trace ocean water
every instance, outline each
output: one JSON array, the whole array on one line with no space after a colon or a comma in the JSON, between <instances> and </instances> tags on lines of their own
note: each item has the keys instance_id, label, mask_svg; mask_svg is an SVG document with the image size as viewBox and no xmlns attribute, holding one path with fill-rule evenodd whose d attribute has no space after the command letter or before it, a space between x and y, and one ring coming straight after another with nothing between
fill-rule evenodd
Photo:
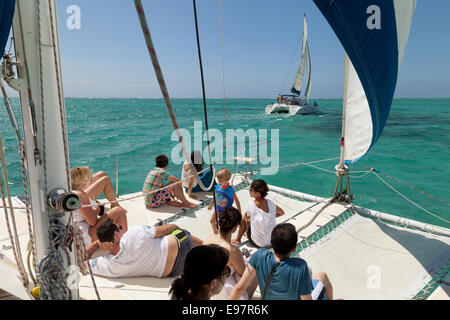
<instances>
[{"instance_id":1,"label":"ocean water","mask_svg":"<svg viewBox=\"0 0 450 320\"><path fill-rule=\"evenodd\" d=\"M450 220L450 139L450 99L394 99L390 116L384 131L375 147L362 160L351 166L351 191L355 196L354 204L369 208L450 228L448 223L418 208L389 188L373 174L363 175L370 167L431 195L426 195L382 175L383 179L402 194L430 212L446 220ZM116 160L119 164L119 195L141 191L146 174L153 167L155 156L164 153L170 156L177 143L172 137L173 129L162 99L74 99L68 98L66 102L69 145L71 166L84 165L90 166L94 171L103 170L111 177L116 189ZM263 110L273 100L267 99L227 99L225 112L223 100L207 100L209 128L224 132L225 128L230 129L254 130L267 129L268 137L274 143L276 136L272 130L279 130L279 166L330 159L334 160L315 163L320 169L307 166L280 167L276 175L257 176L271 184L324 197L331 197L337 177L328 171L334 171L340 152L341 117L342 101L338 99L317 99L323 114L306 116L266 115ZM5 109L0 107L0 126L7 159L10 185L13 195L23 195L16 138ZM194 134L194 121L203 121L203 102L199 99L172 99L179 126ZM180 177L182 165L171 162L167 171ZM227 144L234 146L235 155L254 156L248 152L238 155L238 144L228 140ZM13 99L16 115L20 123L19 100ZM268 147L269 159L275 149ZM218 165L232 168L231 164ZM260 143L266 141L260 135ZM206 153L203 159L209 159ZM206 141L202 147L206 149Z\"/></svg>"}]
</instances>

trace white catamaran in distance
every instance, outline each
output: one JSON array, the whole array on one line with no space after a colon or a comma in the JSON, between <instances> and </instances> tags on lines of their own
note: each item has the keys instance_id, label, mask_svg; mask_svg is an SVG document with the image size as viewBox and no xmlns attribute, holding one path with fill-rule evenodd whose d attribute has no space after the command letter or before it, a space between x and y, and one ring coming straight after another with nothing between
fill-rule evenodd
<instances>
[{"instance_id":1,"label":"white catamaran in distance","mask_svg":"<svg viewBox=\"0 0 450 320\"><path fill-rule=\"evenodd\" d=\"M268 114L277 113L286 113L291 115L300 114L304 115L317 113L320 110L316 101L313 105L310 104L311 82L311 77L312 73L309 46L307 39L307 30L306 13L304 19L303 37L302 46L302 54L299 68L296 75L293 85L291 89L292 95L286 95L282 94L277 95L277 99L276 103L267 106L264 112ZM306 66L307 66L308 75L304 100L300 96L304 78Z\"/></svg>"},{"instance_id":2,"label":"white catamaran in distance","mask_svg":"<svg viewBox=\"0 0 450 320\"><path fill-rule=\"evenodd\" d=\"M450 272L450 229L420 222L360 207L351 202L349 166L371 149L379 137L387 120L417 0L314 0L346 50L343 107L344 111L341 142L341 160L335 169L338 177L332 197L315 196L271 185L269 196L286 212L276 222L291 222L297 229L299 240L295 254L303 258L314 271L325 271L332 282L335 297L347 299L449 299L449 285L445 281ZM85 253L73 227L72 212L80 206L79 200L71 193L65 112L55 0L2 0L0 4L0 51L3 52L12 25L15 55L3 55L0 71L0 81L11 123L16 133L21 157L25 197L13 197L9 194L6 165L0 135L1 197L0 210L4 214L0 222L0 299L167 299L172 278L139 277L135 278L107 278L92 274L84 260ZM207 191L193 201L200 205L196 209L187 210L166 206L151 210L146 209L142 192L119 196L119 202L127 211L128 226L174 223L202 239L211 233L210 220L211 213L206 207L213 199ZM176 122L151 38L141 1L134 1L158 80L174 126ZM244 209L251 200L249 190L253 172L249 170L238 172L236 166L232 182ZM23 127L20 131L2 82L19 92ZM369 8L382 11L381 29L369 29L371 16ZM241 249L250 255L257 251L244 237ZM253 299L259 299L262 293L257 289ZM104 202L107 211L110 203ZM99 250L95 255L106 254ZM378 174L372 170L366 173Z\"/></svg>"}]
</instances>

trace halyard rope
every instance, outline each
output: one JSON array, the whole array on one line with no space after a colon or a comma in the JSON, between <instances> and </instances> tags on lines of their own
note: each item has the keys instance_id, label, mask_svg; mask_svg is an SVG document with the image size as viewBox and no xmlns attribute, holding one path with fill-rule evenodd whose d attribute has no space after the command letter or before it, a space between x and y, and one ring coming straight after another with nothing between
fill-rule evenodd
<instances>
[{"instance_id":1,"label":"halyard rope","mask_svg":"<svg viewBox=\"0 0 450 320\"><path fill-rule=\"evenodd\" d=\"M10 101L8 97L2 81L0 79L0 84L1 88L4 98L5 105L7 109L10 119L12 126L16 133L19 145L18 149L21 161L21 165L22 183L24 188L25 206L27 221L29 235L29 239L30 243L29 248L32 253L33 261L33 269L36 270L36 250L32 222L31 212L29 204L30 204L28 192L26 173L25 160L26 156L25 151L25 146L22 140L16 119L13 111L11 105ZM29 270L31 277L33 271ZM35 282L34 277L33 280Z\"/></svg>"},{"instance_id":2,"label":"halyard rope","mask_svg":"<svg viewBox=\"0 0 450 320\"><path fill-rule=\"evenodd\" d=\"M20 247L20 243L18 237L17 229L15 221L14 212L12 208L11 198L9 191L7 175L6 170L6 165L3 148L1 134L0 137L0 163L2 167L3 178L0 175L0 190L2 201L4 208L5 218L8 232L12 248L15 261L19 271L20 277L25 288L28 289L28 285L29 283L22 258ZM4 188L6 189L10 210L11 215L12 229L11 231L11 227L6 206L5 193ZM3 179L5 182L5 186L3 186Z\"/></svg>"},{"instance_id":3,"label":"halyard rope","mask_svg":"<svg viewBox=\"0 0 450 320\"><path fill-rule=\"evenodd\" d=\"M223 93L224 113L224 130L226 134L227 125L226 112L226 100L225 79L225 68L224 55L223 34L223 23L222 6L222 2L223 1L219 0L219 11L220 31L221 52L222 54L222 87ZM226 142L226 137L225 139L225 144Z\"/></svg>"},{"instance_id":4,"label":"halyard rope","mask_svg":"<svg viewBox=\"0 0 450 320\"><path fill-rule=\"evenodd\" d=\"M212 173L212 164L211 153L210 140L208 122L206 102L206 97L204 79L203 68L201 54L199 34L198 27L198 23L196 5L196 1L194 0L193 1L194 16L197 44L198 54L200 71L201 77L202 91L204 111L205 126L207 138L208 153L209 157L210 169ZM213 195L214 212L216 221L216 226L219 226L218 219L218 214L216 205L216 201L215 188L212 189ZM214 178L211 182L211 186L213 186Z\"/></svg>"},{"instance_id":5,"label":"halyard rope","mask_svg":"<svg viewBox=\"0 0 450 320\"><path fill-rule=\"evenodd\" d=\"M160 88L162 94L171 119L172 124L173 126L184 155L193 172L196 173L196 172L189 155L186 149L181 135L179 131L179 127L177 123L172 104L171 103L167 88L157 56L155 48L153 44L150 32L144 10L142 4L141 0L134 0L135 5L141 26L152 63ZM209 191L215 181L212 179L210 187L208 188L204 186L202 181L198 176L198 174L196 174L196 178L199 185L203 191Z\"/></svg>"}]
</instances>

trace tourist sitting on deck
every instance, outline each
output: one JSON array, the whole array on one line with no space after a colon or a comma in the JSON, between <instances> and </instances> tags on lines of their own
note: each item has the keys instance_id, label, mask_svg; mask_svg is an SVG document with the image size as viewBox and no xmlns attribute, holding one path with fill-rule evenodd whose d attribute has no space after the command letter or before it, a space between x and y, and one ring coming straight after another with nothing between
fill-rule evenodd
<instances>
[{"instance_id":1,"label":"tourist sitting on deck","mask_svg":"<svg viewBox=\"0 0 450 320\"><path fill-rule=\"evenodd\" d=\"M222 291L214 297L214 299L225 300L231 292L231 291L244 273L246 266L245 258L239 248L231 242L232 235L240 225L242 220L242 215L236 208L232 207L230 208L226 208L222 213L219 219L219 234L212 234L205 239L204 244L216 244L225 248L229 253L229 260L227 265L231 268L231 273L225 282ZM249 285L248 289L242 294L241 299L243 300L247 300L251 299L257 286L257 280L254 279L253 283Z\"/></svg>"},{"instance_id":2,"label":"tourist sitting on deck","mask_svg":"<svg viewBox=\"0 0 450 320\"><path fill-rule=\"evenodd\" d=\"M257 277L262 299L269 300L322 300L333 300L331 283L325 273L321 273L311 279L310 270L305 260L297 257L293 258L289 257L296 251L298 236L295 227L291 224L287 223L283 223L276 226L271 233L271 242L274 253L266 249L260 249L252 255L241 279L227 298L231 300L236 300L243 294L255 277Z\"/></svg>"},{"instance_id":3,"label":"tourist sitting on deck","mask_svg":"<svg viewBox=\"0 0 450 320\"><path fill-rule=\"evenodd\" d=\"M231 177L231 172L226 168L222 168L216 173L218 184L215 189L216 201L216 209L211 216L210 221L214 233L217 234L218 232L216 220L216 212L217 210L218 218L220 215L226 208L232 207L234 202L236 202L237 209L241 212L240 202L236 195L234 188L229 184ZM208 210L211 210L214 203L214 198L208 207ZM238 241L235 238L234 242Z\"/></svg>"},{"instance_id":4,"label":"tourist sitting on deck","mask_svg":"<svg viewBox=\"0 0 450 320\"><path fill-rule=\"evenodd\" d=\"M270 247L271 238L270 237L272 231L276 224L276 217L284 215L284 210L279 207L270 199L266 199L269 189L267 184L264 180L259 179L252 181L249 189L250 195L254 200L249 202L244 218L245 223L241 229L236 239L240 241L242 236L247 228L247 237L252 245L258 248Z\"/></svg>"},{"instance_id":5,"label":"tourist sitting on deck","mask_svg":"<svg viewBox=\"0 0 450 320\"><path fill-rule=\"evenodd\" d=\"M176 224L169 224L161 226L156 226L142 225L130 227L126 233L117 225L111 220L107 220L97 228L97 235L99 240L93 243L88 249L88 256L91 257L94 252L99 248L108 250L110 254L89 260L93 273L104 276L111 277L126 277L153 276L161 278L178 276L182 271L187 253L195 246L201 245L203 241L190 234L187 230L180 229Z\"/></svg>"},{"instance_id":6,"label":"tourist sitting on deck","mask_svg":"<svg viewBox=\"0 0 450 320\"><path fill-rule=\"evenodd\" d=\"M184 267L181 278L175 279L172 284L169 292L172 300L210 300L211 297L221 292L225 281L230 274L230 270L227 264L229 256L227 250L220 246L213 244L208 245L203 245L193 248L186 257Z\"/></svg>"},{"instance_id":7,"label":"tourist sitting on deck","mask_svg":"<svg viewBox=\"0 0 450 320\"><path fill-rule=\"evenodd\" d=\"M75 167L71 169L71 187L73 191L80 199L82 207L73 212L73 217L75 225L80 231L86 248L92 242L97 240L96 230L100 224L109 218L122 227L124 232L128 229L126 213L127 211L119 205L115 196L112 184L110 178L102 171L92 175L92 170L88 167ZM109 210L106 210L104 205L101 205L96 199L103 193L111 204Z\"/></svg>"},{"instance_id":8,"label":"tourist sitting on deck","mask_svg":"<svg viewBox=\"0 0 450 320\"><path fill-rule=\"evenodd\" d=\"M166 171L169 161L166 155L160 155L156 157L155 162L156 166L149 172L143 186L143 192L145 195L145 203L147 208L149 209L158 207L165 203L171 206L177 207L196 208L197 205L188 201L185 196L181 184L179 182L180 180ZM181 202L175 200L175 198L181 200ZM167 188L160 190L162 188L167 186Z\"/></svg>"},{"instance_id":9,"label":"tourist sitting on deck","mask_svg":"<svg viewBox=\"0 0 450 320\"><path fill-rule=\"evenodd\" d=\"M186 161L184 162L182 170L182 183L186 193L190 198L197 199L197 195L191 194L194 192L199 192L203 191L198 182L195 174L202 171L203 165L203 159L201 153L198 151L193 151L191 154L191 162L194 167L196 172L193 172L190 164ZM198 174L199 177L205 187L209 187L213 178L211 170L208 170ZM215 187L215 181L211 188ZM189 179L187 178L192 177Z\"/></svg>"}]
</instances>

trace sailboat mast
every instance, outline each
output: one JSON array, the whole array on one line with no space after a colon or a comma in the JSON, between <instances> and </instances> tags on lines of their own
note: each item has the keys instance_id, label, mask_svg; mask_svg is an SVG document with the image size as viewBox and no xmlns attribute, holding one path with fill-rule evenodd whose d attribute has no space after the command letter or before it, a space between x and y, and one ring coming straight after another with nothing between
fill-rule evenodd
<instances>
[{"instance_id":1,"label":"sailboat mast","mask_svg":"<svg viewBox=\"0 0 450 320\"><path fill-rule=\"evenodd\" d=\"M64 250L63 245L52 249L51 227L56 224L61 227L66 225L68 221L68 215L63 213L67 210L57 207L53 208L49 204L51 198L57 193L64 197L68 196L74 200L72 209L79 205L78 199L70 195L67 138L65 134L65 110L60 71L59 42L56 17L56 1L52 0L29 1L25 0L17 0L13 22L13 31L17 73L19 78L7 81L13 88L19 91L25 148L26 164L30 194L30 202L36 251L36 259L38 265L49 252L60 253ZM65 275L69 270L69 266L76 261L76 250L61 254L64 266L58 266ZM78 290L76 286L71 287L65 298L79 299ZM41 292L46 289L41 287Z\"/></svg>"},{"instance_id":2,"label":"sailboat mast","mask_svg":"<svg viewBox=\"0 0 450 320\"><path fill-rule=\"evenodd\" d=\"M344 67L344 87L343 102L342 125L342 130L340 142L340 160L339 164L335 167L336 171L336 175L338 176L336 184L334 191L334 197L339 197L344 192L342 185L344 176L346 178L346 185L345 192L347 195L347 199L340 199L349 202L351 201L350 189L350 185L348 173L348 166L345 165L345 142L346 124L346 120L348 97L349 71L349 57L345 52Z\"/></svg>"}]
</instances>

